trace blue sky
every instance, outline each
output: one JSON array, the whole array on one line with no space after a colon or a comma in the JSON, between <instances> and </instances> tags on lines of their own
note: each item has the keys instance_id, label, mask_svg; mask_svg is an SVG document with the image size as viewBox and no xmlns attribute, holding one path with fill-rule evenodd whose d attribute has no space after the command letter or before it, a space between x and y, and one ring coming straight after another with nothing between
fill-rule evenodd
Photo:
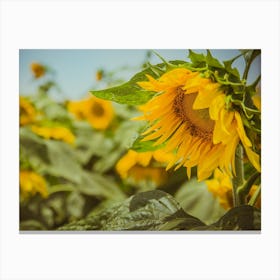
<instances>
[{"instance_id":1,"label":"blue sky","mask_svg":"<svg viewBox=\"0 0 280 280\"><path fill-rule=\"evenodd\" d=\"M95 73L100 69L104 69L104 71L114 71L119 70L117 76L125 80L131 78L140 68L146 57L147 50L81 50L64 50L46 49L42 50L22 49L19 53L19 86L20 94L24 95L28 95L36 93L36 87L43 81L34 81L30 69L31 62L38 62L48 66L55 71L54 78L60 88L60 94L56 89L51 92L52 96L57 99L79 99L86 95L88 90L102 87L102 83L95 81ZM167 60L187 60L188 50L168 50L166 49L156 50L159 54ZM229 59L239 54L239 50L211 50L212 55L221 61ZM260 57L254 61L248 80L252 81L257 77L260 72ZM242 58L236 61L234 65L242 72L244 69L244 62ZM160 59L153 53L149 60L153 64L159 63ZM205 50L193 50L197 52L205 52ZM120 70L124 67L128 67L127 70Z\"/></svg>"}]
</instances>

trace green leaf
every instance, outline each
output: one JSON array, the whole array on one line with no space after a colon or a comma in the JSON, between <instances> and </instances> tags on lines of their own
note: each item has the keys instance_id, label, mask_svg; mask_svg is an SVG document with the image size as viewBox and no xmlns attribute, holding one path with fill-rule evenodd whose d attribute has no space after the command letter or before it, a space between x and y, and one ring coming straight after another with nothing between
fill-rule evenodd
<instances>
[{"instance_id":1,"label":"green leaf","mask_svg":"<svg viewBox=\"0 0 280 280\"><path fill-rule=\"evenodd\" d=\"M93 196L102 199L106 198L107 199L111 199L115 201L120 201L126 198L125 194L123 193L115 182L110 176L106 175L106 177L100 174L92 172L88 172L84 171L81 174L82 179L81 183L77 186L77 190L82 193L86 195Z\"/></svg>"},{"instance_id":2,"label":"green leaf","mask_svg":"<svg viewBox=\"0 0 280 280\"><path fill-rule=\"evenodd\" d=\"M181 186L174 196L175 198L186 212L198 218L207 224L213 223L225 213L225 209L221 207L219 202L217 198L216 198L209 192L205 182L198 182L194 179L192 179Z\"/></svg>"},{"instance_id":3,"label":"green leaf","mask_svg":"<svg viewBox=\"0 0 280 280\"><path fill-rule=\"evenodd\" d=\"M48 150L48 154L50 161L50 165L44 167L44 172L53 176L61 177L69 180L76 183L81 183L81 175L82 169L78 162L77 163L76 155L75 151L67 144L63 142L49 140L46 143Z\"/></svg>"},{"instance_id":4,"label":"green leaf","mask_svg":"<svg viewBox=\"0 0 280 280\"><path fill-rule=\"evenodd\" d=\"M218 228L216 229L227 230L260 230L261 228L261 211L258 209L254 207L247 205L243 205L238 207L233 208L230 210L214 224L213 225Z\"/></svg>"},{"instance_id":5,"label":"green leaf","mask_svg":"<svg viewBox=\"0 0 280 280\"><path fill-rule=\"evenodd\" d=\"M185 213L171 195L159 190L155 190L136 194L123 202L118 204L113 207L106 210L95 216L90 216L83 220L63 226L58 230L118 230L160 230L164 226L168 227L167 225L175 219L179 219L184 218L185 227L201 226L205 225L200 220Z\"/></svg>"},{"instance_id":6,"label":"green leaf","mask_svg":"<svg viewBox=\"0 0 280 280\"><path fill-rule=\"evenodd\" d=\"M213 57L210 51L211 50L207 50L206 60L205 58L205 60L208 65L208 66L216 68L223 68L223 66L219 61L219 60Z\"/></svg>"},{"instance_id":7,"label":"green leaf","mask_svg":"<svg viewBox=\"0 0 280 280\"><path fill-rule=\"evenodd\" d=\"M93 170L99 173L103 173L106 172L114 167L114 166L123 153L124 149L117 147L117 148L113 150L105 156L96 161L93 166Z\"/></svg>"},{"instance_id":8,"label":"green leaf","mask_svg":"<svg viewBox=\"0 0 280 280\"><path fill-rule=\"evenodd\" d=\"M223 61L225 69L229 74L233 75L233 76L238 78L238 80L240 80L240 76L239 72L237 68L232 68L232 66L233 60L229 60L227 61Z\"/></svg>"},{"instance_id":9,"label":"green leaf","mask_svg":"<svg viewBox=\"0 0 280 280\"><path fill-rule=\"evenodd\" d=\"M116 102L121 104L136 105L140 105L145 103L151 99L157 92L152 92L144 90L139 86L138 87L137 82L146 81L147 79L147 74L155 78L160 77L163 73L167 71L166 67L167 66L163 63L155 65L151 65L147 68L133 76L128 82L118 86L102 90L96 91L95 90L89 91L95 96L104 99ZM169 65L173 65L175 67L185 64L185 61L176 60L174 61L170 61Z\"/></svg>"},{"instance_id":10,"label":"green leaf","mask_svg":"<svg viewBox=\"0 0 280 280\"><path fill-rule=\"evenodd\" d=\"M216 222L207 226L197 218L185 212L174 198L170 195L162 191L155 190L136 194L123 202L115 205L98 213L94 212L85 219L62 226L57 230L107 230L111 231L134 230L148 230L152 231L169 230L202 230L206 231L215 230L260 230L261 226L261 212L257 208L247 205L236 207L230 210Z\"/></svg>"},{"instance_id":11,"label":"green leaf","mask_svg":"<svg viewBox=\"0 0 280 280\"><path fill-rule=\"evenodd\" d=\"M205 55L200 53L196 53L189 49L189 52L188 56L190 59L192 63L192 66L195 67L204 67L206 64L206 59Z\"/></svg>"},{"instance_id":12,"label":"green leaf","mask_svg":"<svg viewBox=\"0 0 280 280\"><path fill-rule=\"evenodd\" d=\"M155 95L155 92L149 92L142 89L137 84L137 82L147 80L146 73L157 79L157 76L153 70L149 67L132 77L130 81L119 86L113 87L108 89L96 91L89 91L97 97L108 100L123 104L136 105L144 104Z\"/></svg>"},{"instance_id":13,"label":"green leaf","mask_svg":"<svg viewBox=\"0 0 280 280\"><path fill-rule=\"evenodd\" d=\"M138 152L154 151L158 149L163 148L165 144L157 145L153 145L156 143L153 141L140 141L145 137L139 136L134 142L130 149L132 149Z\"/></svg>"},{"instance_id":14,"label":"green leaf","mask_svg":"<svg viewBox=\"0 0 280 280\"><path fill-rule=\"evenodd\" d=\"M114 146L113 139L105 137L104 133L99 132L93 130L91 126L86 123L79 122L79 126L76 125L75 133L76 137L75 146L76 156L80 163L85 164L89 161L92 156L103 157L110 153Z\"/></svg>"}]
</instances>

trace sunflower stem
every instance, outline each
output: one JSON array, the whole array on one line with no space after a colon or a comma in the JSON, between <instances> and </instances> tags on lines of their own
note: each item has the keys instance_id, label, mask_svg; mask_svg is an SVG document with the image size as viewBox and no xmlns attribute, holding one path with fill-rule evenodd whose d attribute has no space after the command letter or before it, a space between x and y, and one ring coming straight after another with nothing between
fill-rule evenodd
<instances>
[{"instance_id":1,"label":"sunflower stem","mask_svg":"<svg viewBox=\"0 0 280 280\"><path fill-rule=\"evenodd\" d=\"M239 144L236 149L235 156L235 165L236 175L237 176L233 177L233 203L234 207L236 207L242 205L242 197L240 197L240 192L238 192L238 188L243 185L244 180L244 176L243 157L243 149L241 145Z\"/></svg>"},{"instance_id":2,"label":"sunflower stem","mask_svg":"<svg viewBox=\"0 0 280 280\"><path fill-rule=\"evenodd\" d=\"M237 192L237 194L240 199L241 204L246 204L246 198L250 191L252 186L256 180L260 177L260 173L259 172L255 172L245 181L243 185L238 187Z\"/></svg>"}]
</instances>

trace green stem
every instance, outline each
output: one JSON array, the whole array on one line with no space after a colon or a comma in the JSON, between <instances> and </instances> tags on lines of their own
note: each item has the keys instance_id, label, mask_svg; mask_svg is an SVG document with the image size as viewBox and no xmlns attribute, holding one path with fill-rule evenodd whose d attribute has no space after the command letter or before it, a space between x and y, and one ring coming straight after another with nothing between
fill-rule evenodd
<instances>
[{"instance_id":1,"label":"green stem","mask_svg":"<svg viewBox=\"0 0 280 280\"><path fill-rule=\"evenodd\" d=\"M243 203L242 202L238 192L238 188L243 185L244 177L243 157L243 149L241 145L239 144L236 149L235 156L235 165L236 175L237 176L233 177L233 203L234 207L239 206Z\"/></svg>"},{"instance_id":2,"label":"green stem","mask_svg":"<svg viewBox=\"0 0 280 280\"><path fill-rule=\"evenodd\" d=\"M242 186L238 187L237 192L238 196L240 199L241 204L246 204L246 198L249 193L252 186L256 180L260 177L260 173L258 172L256 172L252 174L248 179Z\"/></svg>"},{"instance_id":3,"label":"green stem","mask_svg":"<svg viewBox=\"0 0 280 280\"><path fill-rule=\"evenodd\" d=\"M250 68L251 64L256 57L260 54L260 51L259 50L256 50L252 51L252 52L249 58L247 60L245 57L246 63L246 65L245 70L243 74L243 79L246 80L247 80L247 78Z\"/></svg>"}]
</instances>

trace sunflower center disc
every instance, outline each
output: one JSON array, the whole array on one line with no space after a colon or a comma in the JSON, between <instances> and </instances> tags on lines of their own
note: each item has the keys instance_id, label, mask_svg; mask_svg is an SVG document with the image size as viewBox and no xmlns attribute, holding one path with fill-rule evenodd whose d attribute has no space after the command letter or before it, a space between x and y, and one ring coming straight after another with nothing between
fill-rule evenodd
<instances>
[{"instance_id":1,"label":"sunflower center disc","mask_svg":"<svg viewBox=\"0 0 280 280\"><path fill-rule=\"evenodd\" d=\"M173 107L175 112L183 121L188 123L188 126L192 135L197 136L203 137L209 139L212 135L214 128L215 122L210 118L209 113L209 109L205 109L193 110L193 104L196 98L198 93L185 94L181 88L177 88L177 95L174 101Z\"/></svg>"},{"instance_id":2,"label":"sunflower center disc","mask_svg":"<svg viewBox=\"0 0 280 280\"><path fill-rule=\"evenodd\" d=\"M94 103L91 108L91 110L93 114L94 115L99 117L103 115L104 113L104 108L99 104L95 102Z\"/></svg>"}]
</instances>

